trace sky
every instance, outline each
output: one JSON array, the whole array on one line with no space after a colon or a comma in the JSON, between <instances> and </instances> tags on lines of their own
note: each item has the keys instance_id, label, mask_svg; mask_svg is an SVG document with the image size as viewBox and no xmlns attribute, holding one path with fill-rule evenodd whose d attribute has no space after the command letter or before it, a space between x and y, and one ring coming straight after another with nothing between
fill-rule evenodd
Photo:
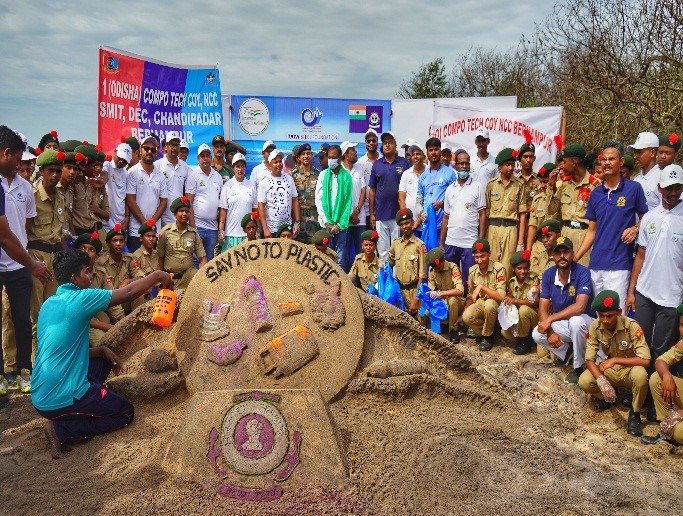
<instances>
[{"instance_id":1,"label":"sky","mask_svg":"<svg viewBox=\"0 0 683 516\"><path fill-rule=\"evenodd\" d=\"M350 0L300 1L228 0L147 2L82 0L0 1L0 123L23 132L34 147L42 135L56 128L61 139L97 140L98 49L101 44L174 64L219 65L222 94L394 99L400 84L424 63L443 56L449 70L459 55L471 47L508 49L551 13L553 2L545 0L511 2L495 0L437 0L376 2Z\"/></svg>"}]
</instances>

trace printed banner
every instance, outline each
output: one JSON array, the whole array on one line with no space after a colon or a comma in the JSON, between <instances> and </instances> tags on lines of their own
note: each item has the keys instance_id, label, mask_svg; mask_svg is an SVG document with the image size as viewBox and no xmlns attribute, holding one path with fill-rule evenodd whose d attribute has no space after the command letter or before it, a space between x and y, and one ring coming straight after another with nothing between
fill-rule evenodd
<instances>
[{"instance_id":1,"label":"printed banner","mask_svg":"<svg viewBox=\"0 0 683 516\"><path fill-rule=\"evenodd\" d=\"M392 103L388 100L313 98L307 97L285 97L232 95L230 100L231 138L247 149L247 168L249 172L256 165L262 161L261 151L264 141L271 140L285 152L291 152L292 147L305 142L310 144L314 153L318 152L322 143L340 143L344 141L360 142L357 148L359 156L365 153L363 141L365 133L370 127L379 133L390 130L391 124L390 116Z\"/></svg>"},{"instance_id":2,"label":"printed banner","mask_svg":"<svg viewBox=\"0 0 683 516\"><path fill-rule=\"evenodd\" d=\"M196 150L203 143L211 144L213 136L224 133L219 70L214 66L185 66L166 63L107 47L99 47L98 121L98 141L107 153L111 153L120 142L122 137L134 136L140 140L153 132L162 139L168 131L178 131L189 146L188 163L193 165L197 163Z\"/></svg>"},{"instance_id":3,"label":"printed banner","mask_svg":"<svg viewBox=\"0 0 683 516\"><path fill-rule=\"evenodd\" d=\"M563 107L547 107L512 109L484 109L462 106L455 106L434 102L433 121L429 134L447 142L454 148L475 149L474 141L476 129L483 127L488 130L491 142L487 150L494 156L505 147L518 148L524 143L523 130L529 130L532 136L532 141L536 146L534 170L538 170L545 162L554 162L557 151L552 138L560 133Z\"/></svg>"}]
</instances>

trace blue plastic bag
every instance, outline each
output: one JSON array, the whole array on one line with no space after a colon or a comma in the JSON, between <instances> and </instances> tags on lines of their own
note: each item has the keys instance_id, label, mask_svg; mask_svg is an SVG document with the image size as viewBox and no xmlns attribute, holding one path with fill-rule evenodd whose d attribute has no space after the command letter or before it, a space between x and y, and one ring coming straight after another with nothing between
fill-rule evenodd
<instances>
[{"instance_id":1,"label":"blue plastic bag","mask_svg":"<svg viewBox=\"0 0 683 516\"><path fill-rule=\"evenodd\" d=\"M405 305L400 290L400 286L393 274L393 270L388 260L380 270L377 284L380 299L381 299L394 306L399 306L401 310L405 310Z\"/></svg>"},{"instance_id":2,"label":"blue plastic bag","mask_svg":"<svg viewBox=\"0 0 683 516\"><path fill-rule=\"evenodd\" d=\"M418 314L422 317L428 312L430 316L431 331L438 334L441 332L441 321L445 320L448 316L448 307L443 299L432 299L429 294L430 289L427 283L418 284L417 297L421 302L421 306Z\"/></svg>"},{"instance_id":3,"label":"blue plastic bag","mask_svg":"<svg viewBox=\"0 0 683 516\"><path fill-rule=\"evenodd\" d=\"M429 204L426 209L427 216L427 220L424 224L424 227L422 235L422 239L425 244L427 251L428 251L439 246L439 237L437 231L437 217L433 205Z\"/></svg>"}]
</instances>

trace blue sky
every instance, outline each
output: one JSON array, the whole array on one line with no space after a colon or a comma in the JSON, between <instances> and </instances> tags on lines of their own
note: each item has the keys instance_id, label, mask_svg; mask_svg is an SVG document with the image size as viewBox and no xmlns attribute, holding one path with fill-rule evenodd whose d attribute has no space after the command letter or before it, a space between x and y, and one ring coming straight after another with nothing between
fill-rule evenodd
<instances>
[{"instance_id":1,"label":"blue sky","mask_svg":"<svg viewBox=\"0 0 683 516\"><path fill-rule=\"evenodd\" d=\"M504 49L517 44L522 34L529 34L551 12L553 1L508 2L492 0L366 2L333 0L321 1L210 0L202 2L113 0L108 2L77 0L26 0L0 3L0 122L26 134L32 147L48 130L57 129L61 139L96 139L98 46L109 46L176 64L219 64L223 94L375 98L394 98L400 83L423 63L443 55L448 68L452 67L458 54L473 46Z\"/></svg>"}]
</instances>

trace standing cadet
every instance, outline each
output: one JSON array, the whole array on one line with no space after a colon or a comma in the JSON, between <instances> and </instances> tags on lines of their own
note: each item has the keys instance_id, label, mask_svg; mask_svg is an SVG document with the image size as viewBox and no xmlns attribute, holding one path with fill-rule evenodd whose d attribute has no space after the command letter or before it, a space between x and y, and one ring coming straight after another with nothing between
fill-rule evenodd
<instances>
[{"instance_id":1,"label":"standing cadet","mask_svg":"<svg viewBox=\"0 0 683 516\"><path fill-rule=\"evenodd\" d=\"M155 248L157 242L156 227L153 220L149 219L145 224L142 224L138 230L141 242L141 247L133 253L134 260L133 265L138 268L145 276L159 269L159 258Z\"/></svg>"},{"instance_id":2,"label":"standing cadet","mask_svg":"<svg viewBox=\"0 0 683 516\"><path fill-rule=\"evenodd\" d=\"M426 260L429 267L428 282L431 299L443 299L448 308L448 319L447 324L451 343L456 344L460 342L458 330L458 324L465 302L464 295L465 291L461 273L457 265L445 259L445 252L443 248L437 247L427 253Z\"/></svg>"},{"instance_id":3,"label":"standing cadet","mask_svg":"<svg viewBox=\"0 0 683 516\"><path fill-rule=\"evenodd\" d=\"M82 153L68 152L62 166L62 173L57 187L57 191L64 196L66 207L66 216L64 220L63 227L64 235L66 239L76 238L73 223L74 186L79 177L83 175L80 170L81 164L85 161L85 157Z\"/></svg>"},{"instance_id":4,"label":"standing cadet","mask_svg":"<svg viewBox=\"0 0 683 516\"><path fill-rule=\"evenodd\" d=\"M197 271L193 266L193 256L196 255L199 261L199 266L203 267L206 263L206 254L200 237L196 229L189 226L190 203L188 198L184 196L174 200L171 204L171 211L175 214L176 222L164 226L160 233L157 248L157 252L159 256L159 267L163 270L173 274L175 289L186 288Z\"/></svg>"},{"instance_id":5,"label":"standing cadet","mask_svg":"<svg viewBox=\"0 0 683 516\"><path fill-rule=\"evenodd\" d=\"M506 339L517 343L512 353L522 355L529 353L535 346L535 342L531 336L531 332L538 322L538 295L540 290L539 277L534 273L530 271L530 254L529 250L514 253L510 261L512 268L513 274L508 281L507 295L504 301L507 305L517 306L519 317L515 333L510 329L502 331L502 335Z\"/></svg>"},{"instance_id":6,"label":"standing cadet","mask_svg":"<svg viewBox=\"0 0 683 516\"><path fill-rule=\"evenodd\" d=\"M524 135L526 143L521 146L518 151L518 159L521 165L521 170L518 179L520 179L524 187L524 202L529 208L539 189L540 183L538 175L532 171L535 160L535 146L532 142L532 137L528 130L524 130Z\"/></svg>"},{"instance_id":7,"label":"standing cadet","mask_svg":"<svg viewBox=\"0 0 683 516\"><path fill-rule=\"evenodd\" d=\"M417 314L420 304L417 298L417 289L418 285L425 282L426 278L425 249L424 243L413 234L413 212L408 209L402 209L397 212L395 219L402 236L393 240L388 252L388 259L394 270L394 275L400 286L401 292L407 311L414 315Z\"/></svg>"},{"instance_id":8,"label":"standing cadet","mask_svg":"<svg viewBox=\"0 0 683 516\"><path fill-rule=\"evenodd\" d=\"M497 155L495 162L498 166L499 176L489 181L486 188L486 211L488 222L487 240L490 244L492 259L496 262L508 264L513 252L524 250L527 221L527 206L524 196L524 185L520 179L513 175L514 164L518 154L513 149L505 148Z\"/></svg>"},{"instance_id":9,"label":"standing cadet","mask_svg":"<svg viewBox=\"0 0 683 516\"><path fill-rule=\"evenodd\" d=\"M496 261L491 261L491 248L489 242L485 239L477 239L471 248L476 263L470 268L468 279L468 296L463 314L463 321L472 329L476 336L480 351L490 351L493 346L493 335L497 320L497 311L506 294L506 269L502 264Z\"/></svg>"},{"instance_id":10,"label":"standing cadet","mask_svg":"<svg viewBox=\"0 0 683 516\"><path fill-rule=\"evenodd\" d=\"M632 407L628 415L627 432L632 436L642 436L642 428L640 412L648 392L648 375L646 369L650 362L650 352L644 338L644 332L636 322L622 314L618 292L605 290L597 294L590 307L598 313L598 319L592 322L589 328L585 355L586 369L579 378L578 386L585 392L592 394L602 401L598 406L599 411L609 408L616 400L615 387L629 388L632 392Z\"/></svg>"},{"instance_id":11,"label":"standing cadet","mask_svg":"<svg viewBox=\"0 0 683 516\"><path fill-rule=\"evenodd\" d=\"M315 195L316 187L320 171L312 165L312 156L311 147L307 142L298 147L295 154L299 161L299 165L291 171L291 176L294 181L298 194L300 210L300 224L301 230L297 237L299 241L306 244L310 244L313 234L320 229L320 225L318 221L318 214L315 202Z\"/></svg>"},{"instance_id":12,"label":"standing cadet","mask_svg":"<svg viewBox=\"0 0 683 516\"><path fill-rule=\"evenodd\" d=\"M362 246L362 252L357 254L352 264L349 276L352 282L356 285L356 280L360 281L360 286L362 290L367 292L368 285L377 283L379 271L379 260L376 251L376 245L378 238L378 233L373 230L366 230L361 234Z\"/></svg>"},{"instance_id":13,"label":"standing cadet","mask_svg":"<svg viewBox=\"0 0 683 516\"><path fill-rule=\"evenodd\" d=\"M100 231L103 226L103 222L109 219L110 215L109 210L108 197L104 186L100 187L89 184L88 179L96 178L95 171L98 152L91 145L83 145L76 148L75 152L85 156L85 165L82 178L74 183L74 190L72 217L75 235L90 234L94 231Z\"/></svg>"},{"instance_id":14,"label":"standing cadet","mask_svg":"<svg viewBox=\"0 0 683 516\"><path fill-rule=\"evenodd\" d=\"M540 225L536 231L536 240L531 249L531 256L530 261L531 271L541 278L546 269L554 265L553 255L552 253L555 243L561 232L561 227L559 221L552 219L548 219Z\"/></svg>"},{"instance_id":15,"label":"standing cadet","mask_svg":"<svg viewBox=\"0 0 683 516\"><path fill-rule=\"evenodd\" d=\"M537 237L537 230L546 219L558 219L560 212L559 202L555 194L555 185L557 178L557 174L556 165L552 163L547 163L542 166L537 173L538 179L538 185L531 199L528 211L529 215L527 242L526 248L531 250Z\"/></svg>"}]
</instances>

